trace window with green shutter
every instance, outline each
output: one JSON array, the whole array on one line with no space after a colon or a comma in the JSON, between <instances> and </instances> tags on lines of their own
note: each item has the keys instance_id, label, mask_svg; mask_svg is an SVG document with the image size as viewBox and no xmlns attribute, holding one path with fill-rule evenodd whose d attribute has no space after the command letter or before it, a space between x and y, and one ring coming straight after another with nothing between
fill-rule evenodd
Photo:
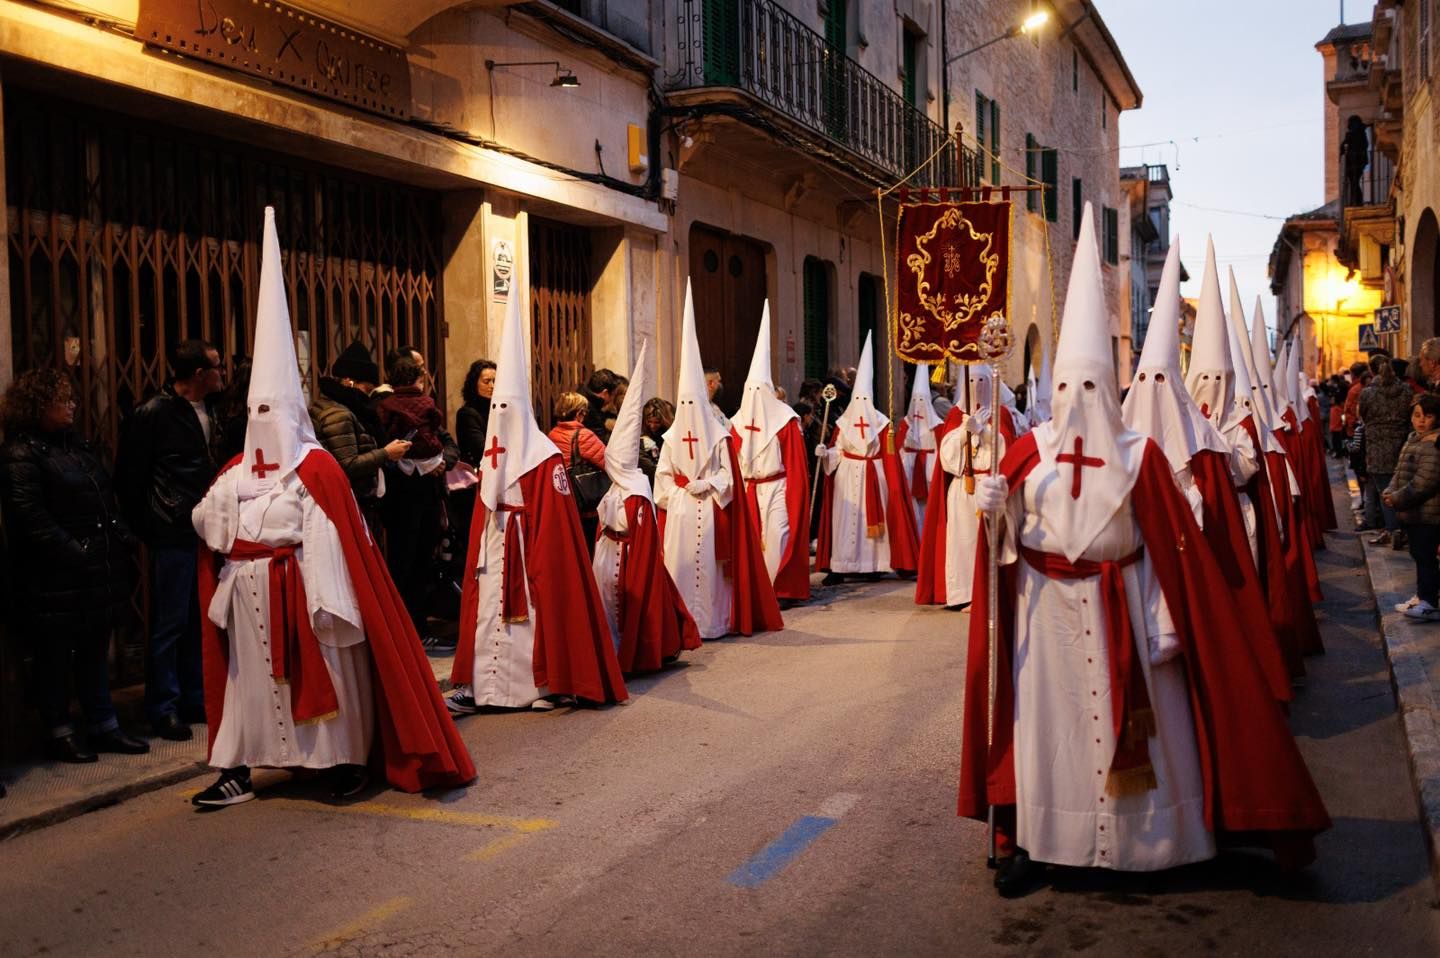
<instances>
[{"instance_id":1,"label":"window with green shutter","mask_svg":"<svg viewBox=\"0 0 1440 958\"><path fill-rule=\"evenodd\" d=\"M1028 187L1035 185L1038 160L1037 156L1038 146L1032 134L1027 133L1025 141L1025 170ZM1027 210L1031 212L1037 212L1040 204L1040 194L1032 190L1026 194L1026 202Z\"/></svg>"},{"instance_id":2,"label":"window with green shutter","mask_svg":"<svg viewBox=\"0 0 1440 958\"><path fill-rule=\"evenodd\" d=\"M997 185L1002 184L1002 176L1000 158L1000 108L998 101L990 100L990 142L991 164L991 182Z\"/></svg>"},{"instance_id":3,"label":"window with green shutter","mask_svg":"<svg viewBox=\"0 0 1440 958\"><path fill-rule=\"evenodd\" d=\"M702 8L704 63L706 83L719 86L732 86L738 84L739 76L740 44L739 40L740 18L739 0L704 0Z\"/></svg>"},{"instance_id":4,"label":"window with green shutter","mask_svg":"<svg viewBox=\"0 0 1440 958\"><path fill-rule=\"evenodd\" d=\"M803 298L804 374L806 378L823 379L830 370L829 355L830 302L828 272L823 261L815 257L806 257L803 267Z\"/></svg>"},{"instance_id":5,"label":"window with green shutter","mask_svg":"<svg viewBox=\"0 0 1440 958\"><path fill-rule=\"evenodd\" d=\"M984 157L984 153L988 143L987 134L987 122L989 118L989 99L977 89L976 94L976 115L975 138L977 146L976 162L977 168L977 182L983 182L985 178L986 163Z\"/></svg>"},{"instance_id":6,"label":"window with green shutter","mask_svg":"<svg viewBox=\"0 0 1440 958\"><path fill-rule=\"evenodd\" d=\"M1042 149L1040 154L1041 172L1041 178L1045 185L1045 195L1044 199L1046 220L1053 223L1058 221L1058 150L1051 148Z\"/></svg>"},{"instance_id":7,"label":"window with green shutter","mask_svg":"<svg viewBox=\"0 0 1440 958\"><path fill-rule=\"evenodd\" d=\"M1081 222L1083 214L1083 187L1081 178L1072 178L1072 223L1073 237L1078 240L1080 234Z\"/></svg>"},{"instance_id":8,"label":"window with green shutter","mask_svg":"<svg viewBox=\"0 0 1440 958\"><path fill-rule=\"evenodd\" d=\"M1103 211L1104 251L1105 261L1111 265L1118 265L1119 261L1119 237L1118 209L1104 206Z\"/></svg>"}]
</instances>

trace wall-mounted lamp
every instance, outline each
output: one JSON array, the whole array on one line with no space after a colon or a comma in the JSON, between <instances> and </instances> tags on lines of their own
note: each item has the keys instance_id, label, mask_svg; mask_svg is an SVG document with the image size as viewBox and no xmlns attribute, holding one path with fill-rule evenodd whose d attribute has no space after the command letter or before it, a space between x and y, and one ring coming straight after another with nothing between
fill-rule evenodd
<instances>
[{"instance_id":1,"label":"wall-mounted lamp","mask_svg":"<svg viewBox=\"0 0 1440 958\"><path fill-rule=\"evenodd\" d=\"M1046 10L1037 10L1020 23L1013 26L1001 34L979 45L963 51L948 58L944 63L947 67L952 63L961 58L977 52L1003 40L1022 35L1028 35L1032 34L1049 21L1050 13Z\"/></svg>"},{"instance_id":2,"label":"wall-mounted lamp","mask_svg":"<svg viewBox=\"0 0 1440 958\"><path fill-rule=\"evenodd\" d=\"M569 68L563 68L558 61L528 61L498 62L486 59L483 63L487 71L492 71L498 67L513 67L543 65L554 66L556 73L550 84L553 87L562 87L571 88L580 86L580 81Z\"/></svg>"}]
</instances>

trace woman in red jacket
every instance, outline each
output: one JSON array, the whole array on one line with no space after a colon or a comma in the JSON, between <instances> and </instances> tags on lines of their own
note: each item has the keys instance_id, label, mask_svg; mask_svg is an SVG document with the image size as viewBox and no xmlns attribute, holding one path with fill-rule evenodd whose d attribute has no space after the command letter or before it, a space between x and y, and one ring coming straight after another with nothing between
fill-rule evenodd
<instances>
[{"instance_id":1,"label":"woman in red jacket","mask_svg":"<svg viewBox=\"0 0 1440 958\"><path fill-rule=\"evenodd\" d=\"M590 463L603 473L605 461L605 444L594 431L584 425L583 421L590 407L589 401L581 393L565 392L558 399L555 410L556 423L547 435L560 451L569 469L573 471L583 463ZM580 508L580 516L587 546L592 552L598 525L598 515L593 509Z\"/></svg>"}]
</instances>

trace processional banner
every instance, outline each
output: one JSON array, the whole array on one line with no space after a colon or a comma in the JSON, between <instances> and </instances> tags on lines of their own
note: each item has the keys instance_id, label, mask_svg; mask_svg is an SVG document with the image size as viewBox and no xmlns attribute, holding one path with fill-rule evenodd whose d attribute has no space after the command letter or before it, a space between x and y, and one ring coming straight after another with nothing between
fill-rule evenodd
<instances>
[{"instance_id":1,"label":"processional banner","mask_svg":"<svg viewBox=\"0 0 1440 958\"><path fill-rule=\"evenodd\" d=\"M898 226L897 266L898 286L898 322L896 326L896 352L905 361L939 363L948 358L965 364L982 361L978 338L988 318L1008 311L1011 203L1007 201L954 202L943 196L927 202L923 196L916 202L902 202Z\"/></svg>"}]
</instances>

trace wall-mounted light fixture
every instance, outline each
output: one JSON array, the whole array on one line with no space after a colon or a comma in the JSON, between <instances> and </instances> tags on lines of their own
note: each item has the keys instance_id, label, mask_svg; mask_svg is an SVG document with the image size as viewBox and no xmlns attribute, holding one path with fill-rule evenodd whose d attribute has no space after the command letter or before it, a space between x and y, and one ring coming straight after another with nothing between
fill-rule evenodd
<instances>
[{"instance_id":1,"label":"wall-mounted light fixture","mask_svg":"<svg viewBox=\"0 0 1440 958\"><path fill-rule=\"evenodd\" d=\"M580 81L569 68L563 68L558 61L530 61L498 62L486 59L483 64L488 72L500 67L515 67L541 65L554 66L556 73L550 84L553 87L562 87L571 88L580 86Z\"/></svg>"}]
</instances>

